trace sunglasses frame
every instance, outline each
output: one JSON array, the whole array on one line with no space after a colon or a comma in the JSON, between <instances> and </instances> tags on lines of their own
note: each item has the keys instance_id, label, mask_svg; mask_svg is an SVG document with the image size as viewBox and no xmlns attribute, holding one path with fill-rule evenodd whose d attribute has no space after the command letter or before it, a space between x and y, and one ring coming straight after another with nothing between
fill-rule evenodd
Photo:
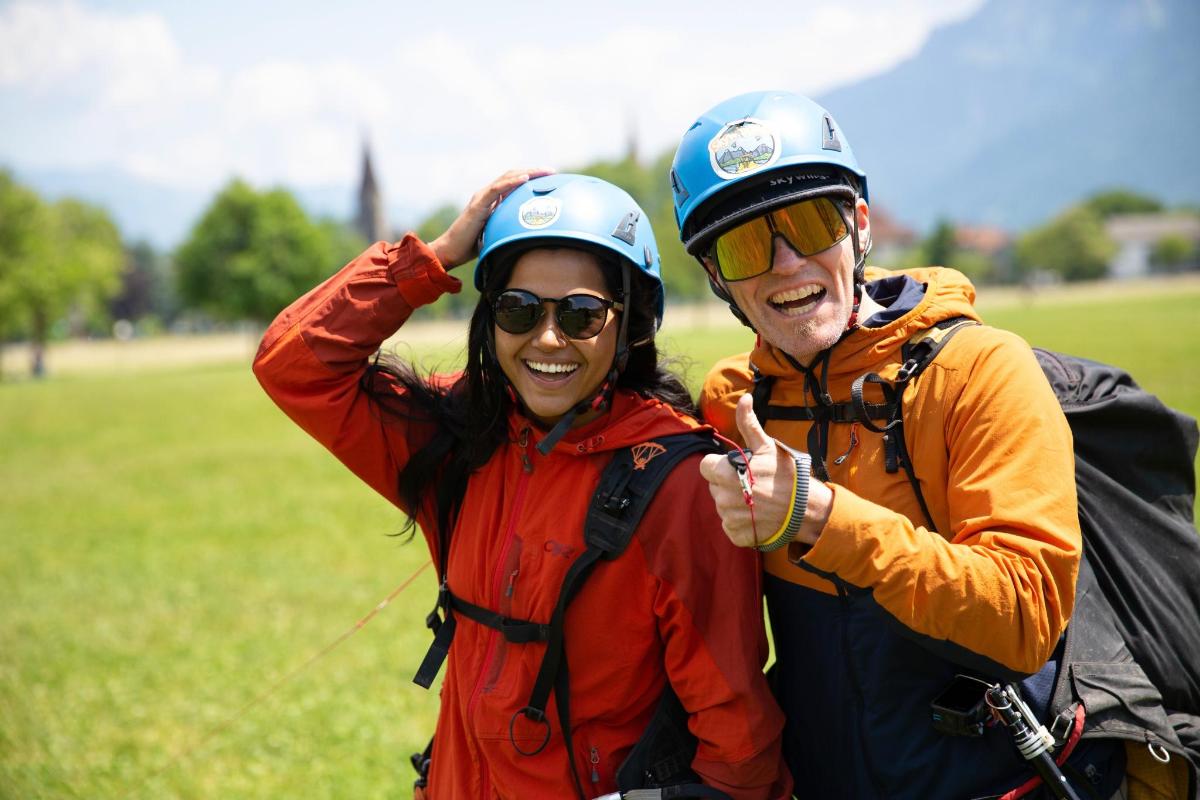
<instances>
[{"instance_id":1,"label":"sunglasses frame","mask_svg":"<svg viewBox=\"0 0 1200 800\"><path fill-rule=\"evenodd\" d=\"M495 325L509 335L524 335L534 330L546 315L546 303L554 303L554 321L557 328L567 338L579 341L586 341L599 335L607 325L609 311L624 312L624 306L622 302L583 292L577 292L558 298L541 297L530 290L517 288L509 288L493 293L489 300L489 305ZM586 297L601 304L604 310L605 317L603 322L596 332L586 336L575 336L567 332L559 315L562 303L574 297ZM538 311L530 327L522 331L510 331L501 324L497 311L497 305L502 297L508 293L527 295L535 300Z\"/></svg>"},{"instance_id":2,"label":"sunglasses frame","mask_svg":"<svg viewBox=\"0 0 1200 800\"><path fill-rule=\"evenodd\" d=\"M758 277L773 270L775 255L775 239L782 239L789 248L801 257L807 258L837 245L850 236L853 229L853 206L847 206L842 198L819 195L783 205L743 221L717 235L708 247L705 257L716 271L717 275L726 283L734 283ZM786 235L778 230L772 217L776 213L795 205L823 200L832 203L844 222L845 233L825 248L811 253L804 253L789 240ZM724 235L740 227L763 218L771 235L768 263L765 269L751 275L734 278L727 277L722 269L716 253L717 243ZM848 220L847 213L852 214Z\"/></svg>"}]
</instances>

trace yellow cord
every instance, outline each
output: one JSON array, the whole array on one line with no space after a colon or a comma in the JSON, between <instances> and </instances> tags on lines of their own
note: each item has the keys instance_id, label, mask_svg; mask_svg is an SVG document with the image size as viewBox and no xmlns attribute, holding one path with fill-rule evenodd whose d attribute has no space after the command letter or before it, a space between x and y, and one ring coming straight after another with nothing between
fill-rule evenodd
<instances>
[{"instance_id":1,"label":"yellow cord","mask_svg":"<svg viewBox=\"0 0 1200 800\"><path fill-rule=\"evenodd\" d=\"M780 540L784 536L795 510L799 479L799 466L793 462L795 471L792 489L787 513L780 527L773 535L763 542L758 543L757 547L762 548L768 547Z\"/></svg>"}]
</instances>

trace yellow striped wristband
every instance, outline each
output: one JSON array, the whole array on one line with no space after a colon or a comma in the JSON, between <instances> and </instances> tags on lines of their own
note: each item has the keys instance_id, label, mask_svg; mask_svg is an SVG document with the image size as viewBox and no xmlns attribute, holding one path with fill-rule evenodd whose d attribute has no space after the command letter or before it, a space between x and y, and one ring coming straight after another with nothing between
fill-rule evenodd
<instances>
[{"instance_id":1,"label":"yellow striped wristband","mask_svg":"<svg viewBox=\"0 0 1200 800\"><path fill-rule=\"evenodd\" d=\"M787 516L779 529L770 538L755 547L762 552L770 552L785 546L793 541L802 524L806 513L811 463L811 457L806 453L792 450L791 454L794 460L795 474Z\"/></svg>"}]
</instances>

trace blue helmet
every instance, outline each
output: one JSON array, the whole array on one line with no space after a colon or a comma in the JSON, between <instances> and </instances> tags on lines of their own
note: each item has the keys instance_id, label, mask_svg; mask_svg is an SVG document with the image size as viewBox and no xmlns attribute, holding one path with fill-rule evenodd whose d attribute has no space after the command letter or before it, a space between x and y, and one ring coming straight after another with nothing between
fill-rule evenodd
<instances>
[{"instance_id":1,"label":"blue helmet","mask_svg":"<svg viewBox=\"0 0 1200 800\"><path fill-rule=\"evenodd\" d=\"M829 112L805 96L788 92L751 92L724 101L703 114L682 137L670 173L676 219L686 250L698 256L715 236L744 219L809 196L821 194L844 194L848 199L867 198L866 177L847 142Z\"/></svg>"},{"instance_id":2,"label":"blue helmet","mask_svg":"<svg viewBox=\"0 0 1200 800\"><path fill-rule=\"evenodd\" d=\"M475 287L483 290L487 271L501 252L543 246L568 246L573 242L613 253L632 266L634 275L640 274L639 287L650 286L655 295L656 325L661 324L664 302L659 253L648 216L628 193L614 185L595 177L565 173L539 177L524 183L503 199L491 215L483 231L474 277Z\"/></svg>"}]
</instances>

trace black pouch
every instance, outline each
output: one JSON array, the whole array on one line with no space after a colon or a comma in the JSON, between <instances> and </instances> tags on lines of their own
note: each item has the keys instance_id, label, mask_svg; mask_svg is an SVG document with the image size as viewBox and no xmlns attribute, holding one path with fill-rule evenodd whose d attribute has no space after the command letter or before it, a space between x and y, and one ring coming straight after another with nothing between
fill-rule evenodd
<instances>
[{"instance_id":1,"label":"black pouch","mask_svg":"<svg viewBox=\"0 0 1200 800\"><path fill-rule=\"evenodd\" d=\"M979 679L959 674L930 704L932 726L942 734L965 737L979 737L983 735L983 728L990 715L985 696L989 684Z\"/></svg>"}]
</instances>

